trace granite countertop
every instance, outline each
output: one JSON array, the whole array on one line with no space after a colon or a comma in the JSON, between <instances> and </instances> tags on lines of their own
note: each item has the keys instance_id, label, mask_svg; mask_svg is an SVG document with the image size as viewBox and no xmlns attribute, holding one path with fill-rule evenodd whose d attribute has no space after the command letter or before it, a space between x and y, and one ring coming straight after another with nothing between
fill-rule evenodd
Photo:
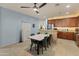
<instances>
[{"instance_id":1,"label":"granite countertop","mask_svg":"<svg viewBox=\"0 0 79 59\"><path fill-rule=\"evenodd\" d=\"M61 32L70 32L77 33L74 31L75 32L72 31L58 31Z\"/></svg>"}]
</instances>

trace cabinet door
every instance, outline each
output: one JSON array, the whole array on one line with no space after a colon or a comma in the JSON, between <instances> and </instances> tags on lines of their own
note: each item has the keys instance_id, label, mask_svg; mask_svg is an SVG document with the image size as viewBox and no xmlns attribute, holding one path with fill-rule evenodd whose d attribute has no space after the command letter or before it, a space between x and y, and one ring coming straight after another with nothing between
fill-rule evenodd
<instances>
[{"instance_id":1,"label":"cabinet door","mask_svg":"<svg viewBox=\"0 0 79 59\"><path fill-rule=\"evenodd\" d=\"M79 18L77 18L76 23L77 27L79 27Z\"/></svg>"},{"instance_id":2,"label":"cabinet door","mask_svg":"<svg viewBox=\"0 0 79 59\"><path fill-rule=\"evenodd\" d=\"M63 39L67 39L67 33L65 32L63 32Z\"/></svg>"},{"instance_id":3,"label":"cabinet door","mask_svg":"<svg viewBox=\"0 0 79 59\"><path fill-rule=\"evenodd\" d=\"M75 27L76 25L75 21L76 23L76 20L74 19L70 19L68 25L68 27Z\"/></svg>"},{"instance_id":4,"label":"cabinet door","mask_svg":"<svg viewBox=\"0 0 79 59\"><path fill-rule=\"evenodd\" d=\"M52 24L52 20L48 20L48 24Z\"/></svg>"},{"instance_id":5,"label":"cabinet door","mask_svg":"<svg viewBox=\"0 0 79 59\"><path fill-rule=\"evenodd\" d=\"M58 38L62 38L62 34L63 36L62 32L58 32L57 36Z\"/></svg>"},{"instance_id":6,"label":"cabinet door","mask_svg":"<svg viewBox=\"0 0 79 59\"><path fill-rule=\"evenodd\" d=\"M74 40L74 33L68 33L67 38L70 40Z\"/></svg>"},{"instance_id":7,"label":"cabinet door","mask_svg":"<svg viewBox=\"0 0 79 59\"><path fill-rule=\"evenodd\" d=\"M69 18L58 20L55 21L55 26L58 27L75 27L79 26L79 18L75 17L71 18Z\"/></svg>"}]
</instances>

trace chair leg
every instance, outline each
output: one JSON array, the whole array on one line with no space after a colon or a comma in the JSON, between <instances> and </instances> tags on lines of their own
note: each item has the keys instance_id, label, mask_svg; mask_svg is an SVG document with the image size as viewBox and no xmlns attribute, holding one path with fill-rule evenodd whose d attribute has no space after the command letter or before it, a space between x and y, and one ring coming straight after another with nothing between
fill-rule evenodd
<instances>
[{"instance_id":1,"label":"chair leg","mask_svg":"<svg viewBox=\"0 0 79 59\"><path fill-rule=\"evenodd\" d=\"M42 55L43 53L43 41L42 43Z\"/></svg>"},{"instance_id":2,"label":"chair leg","mask_svg":"<svg viewBox=\"0 0 79 59\"><path fill-rule=\"evenodd\" d=\"M45 45L45 50L47 50L46 46Z\"/></svg>"},{"instance_id":3,"label":"chair leg","mask_svg":"<svg viewBox=\"0 0 79 59\"><path fill-rule=\"evenodd\" d=\"M37 55L39 55L39 42L37 45Z\"/></svg>"},{"instance_id":4,"label":"chair leg","mask_svg":"<svg viewBox=\"0 0 79 59\"><path fill-rule=\"evenodd\" d=\"M33 43L31 43L30 52L32 49Z\"/></svg>"},{"instance_id":5,"label":"chair leg","mask_svg":"<svg viewBox=\"0 0 79 59\"><path fill-rule=\"evenodd\" d=\"M37 48L36 43L35 45L35 51Z\"/></svg>"},{"instance_id":6,"label":"chair leg","mask_svg":"<svg viewBox=\"0 0 79 59\"><path fill-rule=\"evenodd\" d=\"M50 41L49 44L50 45L51 45Z\"/></svg>"},{"instance_id":7,"label":"chair leg","mask_svg":"<svg viewBox=\"0 0 79 59\"><path fill-rule=\"evenodd\" d=\"M47 46L49 49L49 43L47 41Z\"/></svg>"},{"instance_id":8,"label":"chair leg","mask_svg":"<svg viewBox=\"0 0 79 59\"><path fill-rule=\"evenodd\" d=\"M42 48L42 55L43 53L43 46Z\"/></svg>"}]
</instances>

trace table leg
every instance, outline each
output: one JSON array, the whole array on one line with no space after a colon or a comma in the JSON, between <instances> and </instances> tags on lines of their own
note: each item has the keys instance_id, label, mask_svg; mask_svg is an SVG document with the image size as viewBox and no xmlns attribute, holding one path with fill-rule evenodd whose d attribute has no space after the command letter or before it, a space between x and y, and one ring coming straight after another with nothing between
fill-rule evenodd
<instances>
[{"instance_id":1,"label":"table leg","mask_svg":"<svg viewBox=\"0 0 79 59\"><path fill-rule=\"evenodd\" d=\"M39 56L39 42L37 45L37 53Z\"/></svg>"}]
</instances>

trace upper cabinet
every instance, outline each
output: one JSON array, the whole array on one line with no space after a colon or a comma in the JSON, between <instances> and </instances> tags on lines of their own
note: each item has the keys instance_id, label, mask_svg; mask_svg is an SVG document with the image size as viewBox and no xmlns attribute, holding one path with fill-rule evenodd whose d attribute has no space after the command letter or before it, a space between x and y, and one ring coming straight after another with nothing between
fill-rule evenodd
<instances>
[{"instance_id":1,"label":"upper cabinet","mask_svg":"<svg viewBox=\"0 0 79 59\"><path fill-rule=\"evenodd\" d=\"M78 27L79 26L78 22L79 24L79 17L73 17L69 18L59 19L52 20L48 20L49 25L50 23L55 25L55 27Z\"/></svg>"},{"instance_id":2,"label":"upper cabinet","mask_svg":"<svg viewBox=\"0 0 79 59\"><path fill-rule=\"evenodd\" d=\"M77 18L71 18L66 20L68 20L68 27L76 27L77 25L76 21L77 23Z\"/></svg>"},{"instance_id":3,"label":"upper cabinet","mask_svg":"<svg viewBox=\"0 0 79 59\"><path fill-rule=\"evenodd\" d=\"M79 27L79 18L78 16L77 22L75 23L77 23L77 27Z\"/></svg>"},{"instance_id":4,"label":"upper cabinet","mask_svg":"<svg viewBox=\"0 0 79 59\"><path fill-rule=\"evenodd\" d=\"M55 27L61 27L65 26L64 22L61 18L61 20L56 20L55 23Z\"/></svg>"},{"instance_id":5,"label":"upper cabinet","mask_svg":"<svg viewBox=\"0 0 79 59\"><path fill-rule=\"evenodd\" d=\"M52 21L53 20L48 20L48 24L53 24Z\"/></svg>"},{"instance_id":6,"label":"upper cabinet","mask_svg":"<svg viewBox=\"0 0 79 59\"><path fill-rule=\"evenodd\" d=\"M55 24L55 20L48 20L48 24Z\"/></svg>"}]
</instances>

